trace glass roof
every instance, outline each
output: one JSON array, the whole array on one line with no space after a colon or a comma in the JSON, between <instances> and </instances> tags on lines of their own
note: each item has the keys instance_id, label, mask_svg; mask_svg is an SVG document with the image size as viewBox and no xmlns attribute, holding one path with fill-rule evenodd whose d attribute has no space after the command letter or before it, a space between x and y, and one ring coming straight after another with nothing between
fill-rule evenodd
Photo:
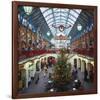
<instances>
[{"instance_id":1,"label":"glass roof","mask_svg":"<svg viewBox=\"0 0 100 100\"><path fill-rule=\"evenodd\" d=\"M62 25L65 27L68 25L72 26L68 28L63 29L65 30L62 32L66 35L68 35L76 21L81 11L81 9L69 9L57 8L53 8L41 7L40 9L49 27L51 31L54 36L61 31L58 30L58 28L54 28L53 25L59 26Z\"/></svg>"},{"instance_id":2,"label":"glass roof","mask_svg":"<svg viewBox=\"0 0 100 100\"><path fill-rule=\"evenodd\" d=\"M46 7L34 8L29 16L28 14L27 16L27 12L26 14L23 8L23 6L19 7L18 19L20 23L21 24L26 27L33 31L33 32L40 33L42 37L49 41L50 42L55 44L53 45L61 44L65 44L67 45L69 40L68 40L70 35L72 38L72 40L74 36L75 38L74 33L78 34L77 29L77 25L80 24L84 27L83 28L81 32L80 30L81 34L83 30L84 31L91 30L92 28L92 24L90 23L94 23L93 22L91 18L93 17L91 17L92 15L87 12L83 11L80 9L74 9L58 8L50 8ZM68 36L67 40L61 40L59 43L59 40L56 41L55 37L59 34L64 36ZM78 16L79 18L77 22L77 20ZM80 18L79 16L80 14Z\"/></svg>"}]
</instances>

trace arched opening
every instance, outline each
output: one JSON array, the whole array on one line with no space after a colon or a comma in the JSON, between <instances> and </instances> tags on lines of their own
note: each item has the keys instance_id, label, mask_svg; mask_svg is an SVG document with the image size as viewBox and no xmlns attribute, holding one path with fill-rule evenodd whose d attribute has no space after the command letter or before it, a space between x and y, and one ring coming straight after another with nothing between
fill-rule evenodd
<instances>
[{"instance_id":1,"label":"arched opening","mask_svg":"<svg viewBox=\"0 0 100 100\"><path fill-rule=\"evenodd\" d=\"M21 69L18 73L19 86L19 90L25 88L26 86L26 70L25 69Z\"/></svg>"},{"instance_id":2,"label":"arched opening","mask_svg":"<svg viewBox=\"0 0 100 100\"><path fill-rule=\"evenodd\" d=\"M47 65L47 59L48 58L44 57L44 64Z\"/></svg>"},{"instance_id":3,"label":"arched opening","mask_svg":"<svg viewBox=\"0 0 100 100\"><path fill-rule=\"evenodd\" d=\"M78 67L81 71L81 59L79 57L78 62Z\"/></svg>"},{"instance_id":4,"label":"arched opening","mask_svg":"<svg viewBox=\"0 0 100 100\"><path fill-rule=\"evenodd\" d=\"M77 70L77 59L74 59L74 66Z\"/></svg>"},{"instance_id":5,"label":"arched opening","mask_svg":"<svg viewBox=\"0 0 100 100\"><path fill-rule=\"evenodd\" d=\"M88 79L88 71L86 67L86 63L83 59L82 64L83 73L84 81L87 81Z\"/></svg>"},{"instance_id":6,"label":"arched opening","mask_svg":"<svg viewBox=\"0 0 100 100\"><path fill-rule=\"evenodd\" d=\"M86 62L83 60L82 59L81 70L83 73L86 69Z\"/></svg>"},{"instance_id":7,"label":"arched opening","mask_svg":"<svg viewBox=\"0 0 100 100\"><path fill-rule=\"evenodd\" d=\"M36 71L40 71L40 61L37 61L36 64Z\"/></svg>"},{"instance_id":8,"label":"arched opening","mask_svg":"<svg viewBox=\"0 0 100 100\"><path fill-rule=\"evenodd\" d=\"M88 71L89 79L92 83L94 79L94 68L92 64L90 63L86 64L88 65Z\"/></svg>"}]
</instances>

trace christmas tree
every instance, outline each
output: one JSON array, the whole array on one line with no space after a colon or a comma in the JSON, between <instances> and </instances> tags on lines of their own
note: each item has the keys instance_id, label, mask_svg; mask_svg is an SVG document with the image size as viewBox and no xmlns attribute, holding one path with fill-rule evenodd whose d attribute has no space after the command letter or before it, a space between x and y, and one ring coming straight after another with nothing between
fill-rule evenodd
<instances>
[{"instance_id":1,"label":"christmas tree","mask_svg":"<svg viewBox=\"0 0 100 100\"><path fill-rule=\"evenodd\" d=\"M67 82L68 84L71 80L71 66L68 62L69 51L65 49L61 49L60 52L60 54L59 54L57 62L54 68L54 79L55 85L61 86L62 85L67 85Z\"/></svg>"}]
</instances>

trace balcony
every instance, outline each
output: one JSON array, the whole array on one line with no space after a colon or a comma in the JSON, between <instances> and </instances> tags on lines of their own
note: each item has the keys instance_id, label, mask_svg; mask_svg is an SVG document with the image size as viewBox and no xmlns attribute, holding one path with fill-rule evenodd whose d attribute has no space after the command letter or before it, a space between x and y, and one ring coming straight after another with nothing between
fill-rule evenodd
<instances>
[{"instance_id":1,"label":"balcony","mask_svg":"<svg viewBox=\"0 0 100 100\"><path fill-rule=\"evenodd\" d=\"M73 51L77 53L85 56L94 57L94 48L88 48L90 49L82 48L77 48L73 50Z\"/></svg>"},{"instance_id":2,"label":"balcony","mask_svg":"<svg viewBox=\"0 0 100 100\"><path fill-rule=\"evenodd\" d=\"M19 59L18 57L19 62L21 60L23 60L27 58L33 57L39 55L50 53L55 53L55 51L53 50L43 50L45 49L41 50L37 49L39 50L26 51L22 51L19 55Z\"/></svg>"}]
</instances>

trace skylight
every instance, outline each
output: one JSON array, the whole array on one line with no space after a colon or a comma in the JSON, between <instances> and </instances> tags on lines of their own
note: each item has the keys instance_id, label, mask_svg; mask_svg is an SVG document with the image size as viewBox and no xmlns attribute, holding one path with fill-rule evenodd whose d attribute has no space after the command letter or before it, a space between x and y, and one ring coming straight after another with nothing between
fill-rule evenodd
<instances>
[{"instance_id":1,"label":"skylight","mask_svg":"<svg viewBox=\"0 0 100 100\"><path fill-rule=\"evenodd\" d=\"M57 28L52 27L52 24L59 25L64 25L65 28L66 24L68 24L72 26L68 29L66 29L62 32L67 35L68 35L76 21L81 11L81 9L64 9L60 8L62 9L58 8L53 8L41 7L40 9L49 27L54 37L57 33L58 32L59 32Z\"/></svg>"}]
</instances>

